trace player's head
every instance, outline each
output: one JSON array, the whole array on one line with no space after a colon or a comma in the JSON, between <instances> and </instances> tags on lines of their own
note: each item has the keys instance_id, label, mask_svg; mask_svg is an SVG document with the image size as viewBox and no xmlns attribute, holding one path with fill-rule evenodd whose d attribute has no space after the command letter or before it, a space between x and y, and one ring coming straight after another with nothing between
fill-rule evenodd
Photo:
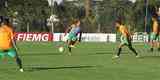
<instances>
[{"instance_id":1,"label":"player's head","mask_svg":"<svg viewBox=\"0 0 160 80\"><path fill-rule=\"evenodd\" d=\"M81 23L80 20L77 20L76 23L77 26L80 26Z\"/></svg>"},{"instance_id":2,"label":"player's head","mask_svg":"<svg viewBox=\"0 0 160 80\"><path fill-rule=\"evenodd\" d=\"M2 24L3 20L3 16L0 16L0 24Z\"/></svg>"},{"instance_id":3,"label":"player's head","mask_svg":"<svg viewBox=\"0 0 160 80\"><path fill-rule=\"evenodd\" d=\"M78 27L79 27L81 23L80 24L80 20L77 19L73 21L73 25L74 24Z\"/></svg>"},{"instance_id":4,"label":"player's head","mask_svg":"<svg viewBox=\"0 0 160 80\"><path fill-rule=\"evenodd\" d=\"M121 25L122 25L122 24L121 20L117 20L115 23L115 26L118 27Z\"/></svg>"},{"instance_id":5,"label":"player's head","mask_svg":"<svg viewBox=\"0 0 160 80\"><path fill-rule=\"evenodd\" d=\"M0 24L2 22L3 18L3 16L0 16Z\"/></svg>"},{"instance_id":6,"label":"player's head","mask_svg":"<svg viewBox=\"0 0 160 80\"><path fill-rule=\"evenodd\" d=\"M9 18L7 17L3 17L3 19L2 24L5 25L9 25L10 21L9 23Z\"/></svg>"},{"instance_id":7,"label":"player's head","mask_svg":"<svg viewBox=\"0 0 160 80\"><path fill-rule=\"evenodd\" d=\"M152 17L152 21L156 21L158 17L156 14L153 14Z\"/></svg>"}]
</instances>

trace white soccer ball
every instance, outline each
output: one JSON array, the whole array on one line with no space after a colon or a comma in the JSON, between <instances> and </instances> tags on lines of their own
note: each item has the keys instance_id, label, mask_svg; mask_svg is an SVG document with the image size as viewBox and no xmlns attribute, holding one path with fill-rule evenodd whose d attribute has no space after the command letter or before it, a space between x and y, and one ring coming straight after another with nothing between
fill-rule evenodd
<instances>
[{"instance_id":1,"label":"white soccer ball","mask_svg":"<svg viewBox=\"0 0 160 80\"><path fill-rule=\"evenodd\" d=\"M64 47L59 47L59 52L64 52Z\"/></svg>"}]
</instances>

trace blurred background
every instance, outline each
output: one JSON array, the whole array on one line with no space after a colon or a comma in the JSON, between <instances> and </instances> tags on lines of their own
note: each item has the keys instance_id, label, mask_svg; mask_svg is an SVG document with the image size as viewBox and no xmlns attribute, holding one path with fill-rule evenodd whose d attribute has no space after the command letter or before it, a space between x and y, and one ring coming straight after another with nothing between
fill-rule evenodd
<instances>
[{"instance_id":1,"label":"blurred background","mask_svg":"<svg viewBox=\"0 0 160 80\"><path fill-rule=\"evenodd\" d=\"M144 32L148 30L146 29L149 29L151 15L158 9L160 4L160 0L0 0L0 15L3 16L9 16L13 25L13 26L17 32L63 32L73 19L80 19L82 23L81 26L83 30L83 32L93 33L115 33L114 22L117 19L122 19L124 24L128 26L130 31L135 32Z\"/></svg>"}]
</instances>

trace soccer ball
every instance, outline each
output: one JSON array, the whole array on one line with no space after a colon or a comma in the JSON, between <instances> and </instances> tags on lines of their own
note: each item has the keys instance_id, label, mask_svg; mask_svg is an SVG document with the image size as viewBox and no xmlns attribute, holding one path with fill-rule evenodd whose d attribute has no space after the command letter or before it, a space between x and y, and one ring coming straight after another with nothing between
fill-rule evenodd
<instances>
[{"instance_id":1,"label":"soccer ball","mask_svg":"<svg viewBox=\"0 0 160 80\"><path fill-rule=\"evenodd\" d=\"M64 47L59 47L59 52L64 52Z\"/></svg>"}]
</instances>

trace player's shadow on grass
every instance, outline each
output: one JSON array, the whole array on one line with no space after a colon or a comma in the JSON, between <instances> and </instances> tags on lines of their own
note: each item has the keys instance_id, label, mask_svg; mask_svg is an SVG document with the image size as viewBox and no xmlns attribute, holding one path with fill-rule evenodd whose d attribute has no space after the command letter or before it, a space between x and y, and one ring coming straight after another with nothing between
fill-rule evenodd
<instances>
[{"instance_id":1,"label":"player's shadow on grass","mask_svg":"<svg viewBox=\"0 0 160 80\"><path fill-rule=\"evenodd\" d=\"M143 56L139 58L142 59L147 59L145 58L150 59L160 59L160 55L158 56Z\"/></svg>"},{"instance_id":2,"label":"player's shadow on grass","mask_svg":"<svg viewBox=\"0 0 160 80\"><path fill-rule=\"evenodd\" d=\"M32 72L36 71L49 70L53 70L56 69L54 70L61 69L84 69L93 68L97 66L65 66L63 67L29 67L27 71Z\"/></svg>"},{"instance_id":3,"label":"player's shadow on grass","mask_svg":"<svg viewBox=\"0 0 160 80\"><path fill-rule=\"evenodd\" d=\"M110 54L108 55L112 54L115 54L117 52L98 52L94 54L91 55L105 55ZM131 53L124 52L121 54L129 54Z\"/></svg>"},{"instance_id":4,"label":"player's shadow on grass","mask_svg":"<svg viewBox=\"0 0 160 80\"><path fill-rule=\"evenodd\" d=\"M50 55L63 55L60 53L53 53L49 52L51 53L29 53L21 54L21 56L44 56L47 55L45 56Z\"/></svg>"}]
</instances>

